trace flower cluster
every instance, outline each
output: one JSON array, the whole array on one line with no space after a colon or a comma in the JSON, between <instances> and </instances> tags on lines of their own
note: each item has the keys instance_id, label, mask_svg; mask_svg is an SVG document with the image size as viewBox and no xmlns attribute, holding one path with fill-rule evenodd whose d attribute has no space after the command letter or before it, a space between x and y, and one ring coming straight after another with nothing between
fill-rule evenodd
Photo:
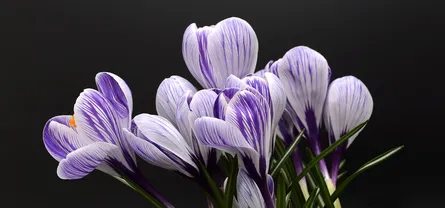
<instances>
[{"instance_id":1,"label":"flower cluster","mask_svg":"<svg viewBox=\"0 0 445 208\"><path fill-rule=\"evenodd\" d=\"M156 105L157 115L143 113L132 117L133 102L131 92L125 81L115 74L103 72L96 75L97 89L85 89L75 101L73 115L54 116L44 126L43 141L47 150L58 162L57 175L62 179L80 179L96 169L108 174L142 194L156 207L174 207L146 181L136 162L136 155L153 165L173 171L199 184L207 194L212 207L272 208L277 207L311 207L319 203L331 207L341 207L340 202L335 197L340 165L344 153L369 119L373 109L373 100L367 87L356 77L346 76L331 81L331 69L326 60L320 53L306 46L299 46L291 49L278 60L269 62L264 68L255 72L258 52L258 41L255 32L247 22L239 18L231 17L212 26L198 27L193 23L186 29L183 37L182 52L186 64L190 72L203 89L199 90L187 80L179 76L172 76L162 81L156 93ZM304 138L308 147L309 159L303 154L300 138ZM227 176L226 180L218 180L217 173L224 170ZM317 197L319 192L326 192L331 198ZM328 133L328 138L324 138L321 133L324 127ZM323 145L324 139L331 145Z\"/></svg>"}]
</instances>

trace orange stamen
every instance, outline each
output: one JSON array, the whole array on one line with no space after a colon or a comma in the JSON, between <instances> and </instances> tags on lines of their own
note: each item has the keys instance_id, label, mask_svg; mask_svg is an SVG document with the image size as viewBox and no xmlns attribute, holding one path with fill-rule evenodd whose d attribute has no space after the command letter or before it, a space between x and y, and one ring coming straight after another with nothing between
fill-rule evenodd
<instances>
[{"instance_id":1,"label":"orange stamen","mask_svg":"<svg viewBox=\"0 0 445 208\"><path fill-rule=\"evenodd\" d=\"M70 126L76 128L77 127L74 116L73 114L72 117L69 123Z\"/></svg>"}]
</instances>

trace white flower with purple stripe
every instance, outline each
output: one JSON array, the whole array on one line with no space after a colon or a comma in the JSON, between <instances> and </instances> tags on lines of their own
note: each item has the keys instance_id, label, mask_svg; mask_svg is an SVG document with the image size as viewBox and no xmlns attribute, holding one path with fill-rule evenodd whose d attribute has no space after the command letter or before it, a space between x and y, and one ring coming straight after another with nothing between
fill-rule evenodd
<instances>
[{"instance_id":1,"label":"white flower with purple stripe","mask_svg":"<svg viewBox=\"0 0 445 208\"><path fill-rule=\"evenodd\" d=\"M184 138L188 144L193 150L195 154L201 162L203 164L207 167L207 169L211 174L215 169L220 155L216 149L208 147L199 143L195 135L195 128L194 123L196 119L202 117L206 116L210 117L214 117L214 104L217 98L218 94L213 90L204 89L194 93L191 91L187 91L180 99L178 103L177 110L176 122L179 130Z\"/></svg>"},{"instance_id":2,"label":"white flower with purple stripe","mask_svg":"<svg viewBox=\"0 0 445 208\"><path fill-rule=\"evenodd\" d=\"M195 122L195 132L198 139L202 144L233 154L238 154L241 166L245 169L257 184L262 192L267 204L273 203L270 195L266 195L268 188L268 177L269 163L273 150L276 125L283 112L286 98L282 87L277 77L270 73L266 73L264 78L257 76L249 76L241 80L235 77L228 79L228 86L234 86L224 90L219 93L214 109L216 118L206 117L198 118Z\"/></svg>"},{"instance_id":3,"label":"white flower with purple stripe","mask_svg":"<svg viewBox=\"0 0 445 208\"><path fill-rule=\"evenodd\" d=\"M213 26L207 26L198 28L195 23L187 27L183 37L182 51L185 62L189 70L196 80L205 88L223 88L227 77L233 74L238 77L243 77L254 72L257 60L258 50L258 42L257 37L253 29L246 21L236 17L232 17L221 21Z\"/></svg>"},{"instance_id":4,"label":"white flower with purple stripe","mask_svg":"<svg viewBox=\"0 0 445 208\"><path fill-rule=\"evenodd\" d=\"M115 75L110 73L99 73L96 77L96 81L99 91L91 89L87 89L81 93L76 102L74 108L74 116L57 116L49 120L44 127L43 135L44 143L48 151L56 160L60 162L57 171L58 176L63 179L78 179L85 176L96 168L113 176L120 176L114 169L121 169L126 172L134 172L136 167L136 162L134 153L130 148L123 136L122 129L130 127L132 107L132 96L128 87L122 79Z\"/></svg>"},{"instance_id":5,"label":"white flower with purple stripe","mask_svg":"<svg viewBox=\"0 0 445 208\"><path fill-rule=\"evenodd\" d=\"M198 176L199 171L196 162L196 157L193 151L181 134L172 123L165 118L160 116L147 114L139 114L133 120L133 124L132 131L125 130L124 132L135 152L146 161L152 164L166 169L175 171L191 178Z\"/></svg>"},{"instance_id":6,"label":"white flower with purple stripe","mask_svg":"<svg viewBox=\"0 0 445 208\"><path fill-rule=\"evenodd\" d=\"M287 110L291 113L294 124L299 131L305 128L305 136L308 140L309 145L314 153L317 155L321 153L320 140L319 135L322 118L323 108L326 97L329 81L330 73L330 69L326 60L320 53L306 46L298 46L288 51L282 58L275 62L268 65L270 71L275 72L279 77L286 93L290 109ZM325 177L329 175L326 167L325 160L320 160L320 167L322 172Z\"/></svg>"},{"instance_id":7,"label":"white flower with purple stripe","mask_svg":"<svg viewBox=\"0 0 445 208\"><path fill-rule=\"evenodd\" d=\"M353 128L370 119L373 109L373 100L369 91L362 81L353 76L344 76L346 77L339 78L335 80L330 84L326 101L324 112L324 117L325 125L329 133L330 141L332 143L339 139ZM360 132L360 131L350 137L347 144L346 143L338 148L333 153L332 160L331 176L335 185L338 172L338 167L343 153L351 144Z\"/></svg>"}]
</instances>

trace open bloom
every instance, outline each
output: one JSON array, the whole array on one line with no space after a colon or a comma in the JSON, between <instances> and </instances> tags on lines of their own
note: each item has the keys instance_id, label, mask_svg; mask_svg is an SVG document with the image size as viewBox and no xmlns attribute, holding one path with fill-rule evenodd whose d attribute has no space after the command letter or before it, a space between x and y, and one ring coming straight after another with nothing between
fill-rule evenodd
<instances>
[{"instance_id":1,"label":"open bloom","mask_svg":"<svg viewBox=\"0 0 445 208\"><path fill-rule=\"evenodd\" d=\"M283 89L277 77L270 73L266 73L264 78L257 76L250 76L246 77L241 80L233 76L227 80L227 86L234 86L223 90L219 94L214 109L214 115L219 118L206 117L198 118L195 122L196 136L202 144L233 154L238 154L241 166L247 171L259 187L268 207L273 207L273 201L268 191L269 187L268 182L270 176L267 174L269 167L269 163L273 150L276 125L283 112L285 103L285 97Z\"/></svg>"},{"instance_id":2,"label":"open bloom","mask_svg":"<svg viewBox=\"0 0 445 208\"><path fill-rule=\"evenodd\" d=\"M182 51L185 62L189 70L196 80L205 88L223 88L226 80L232 74L238 77L243 77L246 75L254 72L256 64L258 51L258 42L257 37L252 27L244 20L235 17L231 17L221 21L213 26L207 26L199 28L194 23L187 27L183 37Z\"/></svg>"},{"instance_id":3,"label":"open bloom","mask_svg":"<svg viewBox=\"0 0 445 208\"><path fill-rule=\"evenodd\" d=\"M122 129L130 127L132 107L132 96L128 87L122 79L115 75L110 73L99 73L96 77L96 82L99 90L87 89L82 92L75 103L73 116L57 116L49 120L44 127L43 138L45 146L48 151L56 160L60 162L57 171L58 176L63 179L78 179L83 177L95 169L98 169L113 176L120 176L114 169L119 169L125 172L134 172L136 167L136 162L134 153L129 147L128 143L123 138Z\"/></svg>"},{"instance_id":4,"label":"open bloom","mask_svg":"<svg viewBox=\"0 0 445 208\"><path fill-rule=\"evenodd\" d=\"M339 139L344 135L355 127L369 119L371 116L373 108L373 100L369 91L362 81L353 76L344 76L346 77L339 78L335 80L330 84L326 101L324 112L324 121L329 133L330 141L332 143ZM342 153L350 146L361 130L349 138L348 142L336 149L333 153L331 174L334 184L335 184L338 172L338 165L339 165Z\"/></svg>"}]
</instances>

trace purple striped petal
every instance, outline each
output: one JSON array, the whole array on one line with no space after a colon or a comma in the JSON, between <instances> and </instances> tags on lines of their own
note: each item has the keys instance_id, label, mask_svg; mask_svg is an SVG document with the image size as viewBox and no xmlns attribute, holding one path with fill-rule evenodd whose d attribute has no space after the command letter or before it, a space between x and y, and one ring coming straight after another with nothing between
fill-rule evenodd
<instances>
[{"instance_id":1,"label":"purple striped petal","mask_svg":"<svg viewBox=\"0 0 445 208\"><path fill-rule=\"evenodd\" d=\"M197 28L196 24L191 24L184 33L182 49L184 59L188 68L197 81L205 88L223 88L227 77L232 74L238 77L243 77L248 74L253 73L256 65L258 50L258 41L255 33L252 27L245 21L239 18L234 17L226 19L211 27L207 27Z\"/></svg>"},{"instance_id":2,"label":"purple striped petal","mask_svg":"<svg viewBox=\"0 0 445 208\"><path fill-rule=\"evenodd\" d=\"M242 166L243 166L243 159L247 159L253 162L256 169L259 170L259 156L256 150L251 147L239 130L233 125L226 121L215 118L207 117L198 118L195 122L195 133L198 140L201 144L218 149L233 155L240 154L239 158Z\"/></svg>"},{"instance_id":3,"label":"purple striped petal","mask_svg":"<svg viewBox=\"0 0 445 208\"><path fill-rule=\"evenodd\" d=\"M277 133L279 137L283 140L286 146L292 145L291 144L298 134L298 131L295 126L292 120L292 113L291 113L293 110L286 107L286 109L283 114L283 115L279 121L277 129Z\"/></svg>"},{"instance_id":4,"label":"purple striped petal","mask_svg":"<svg viewBox=\"0 0 445 208\"><path fill-rule=\"evenodd\" d=\"M228 103L239 90L239 88L226 88L220 92L216 100L215 99L214 110L214 114L213 112L214 117L218 118L223 119L225 118L225 114L226 108Z\"/></svg>"},{"instance_id":5,"label":"purple striped petal","mask_svg":"<svg viewBox=\"0 0 445 208\"><path fill-rule=\"evenodd\" d=\"M116 75L111 73L105 72L101 72L96 75L96 81L99 92L101 92L105 98L107 98L121 118L123 119L127 118L127 122L130 123L131 121L131 117L133 105L132 94L128 86L123 79Z\"/></svg>"},{"instance_id":6,"label":"purple striped petal","mask_svg":"<svg viewBox=\"0 0 445 208\"><path fill-rule=\"evenodd\" d=\"M271 153L273 139L272 124L269 105L265 98L259 96L247 91L241 91L235 95L229 103L227 107L225 120L238 128L241 133L248 144L262 156L260 163L266 165L258 170L260 176L268 170L269 160Z\"/></svg>"},{"instance_id":7,"label":"purple striped petal","mask_svg":"<svg viewBox=\"0 0 445 208\"><path fill-rule=\"evenodd\" d=\"M45 124L43 132L43 138L44 144L47 150L53 158L60 162L62 159L66 158L66 155L78 149L93 142L87 138L83 138L79 136L75 129L73 129L70 125L71 116L57 116L52 118Z\"/></svg>"},{"instance_id":8,"label":"purple striped petal","mask_svg":"<svg viewBox=\"0 0 445 208\"><path fill-rule=\"evenodd\" d=\"M241 169L240 169L238 173L237 184L237 202L236 207L241 208L249 208L247 207L256 208L264 208L266 207L264 199L258 186L253 179L249 177L248 173Z\"/></svg>"},{"instance_id":9,"label":"purple striped petal","mask_svg":"<svg viewBox=\"0 0 445 208\"><path fill-rule=\"evenodd\" d=\"M293 118L299 130L305 127L307 135L315 140L318 139L318 136L322 113L327 91L329 79L329 68L326 60L321 54L310 48L304 46L300 46L292 49L286 53L278 65L278 74L287 96L289 102L296 114L297 118Z\"/></svg>"},{"instance_id":10,"label":"purple striped petal","mask_svg":"<svg viewBox=\"0 0 445 208\"><path fill-rule=\"evenodd\" d=\"M177 171L189 177L193 177L194 173L196 173L196 168L194 165L188 163L180 158L177 153L172 152L165 148L153 142L147 138L142 136L140 137L135 136L134 134L125 129L124 133L129 142L132 146L137 154L146 161L153 165L169 170Z\"/></svg>"},{"instance_id":11,"label":"purple striped petal","mask_svg":"<svg viewBox=\"0 0 445 208\"><path fill-rule=\"evenodd\" d=\"M217 95L213 90L200 90L192 96L190 91L184 95L178 103L177 116L176 116L178 128L182 135L189 145L194 151L196 155L202 157L206 165L207 165L211 148L205 147L207 146L200 145L194 135L194 122L197 118L205 116L213 117L213 113L214 105Z\"/></svg>"},{"instance_id":12,"label":"purple striped petal","mask_svg":"<svg viewBox=\"0 0 445 208\"><path fill-rule=\"evenodd\" d=\"M278 65L282 59L278 59L278 60L274 62L275 61L269 61L265 67L265 72L270 72L276 75L277 77L278 75Z\"/></svg>"},{"instance_id":13,"label":"purple striped petal","mask_svg":"<svg viewBox=\"0 0 445 208\"><path fill-rule=\"evenodd\" d=\"M238 88L243 89L243 88L247 87L246 83L242 80L241 79L234 75L231 75L226 79L225 88Z\"/></svg>"},{"instance_id":14,"label":"purple striped petal","mask_svg":"<svg viewBox=\"0 0 445 208\"><path fill-rule=\"evenodd\" d=\"M156 99L156 108L158 115L162 116L162 117L166 118L176 126L176 113L178 100L183 96L185 92L190 91L194 93L196 92L196 88L187 80L179 76L171 76L170 78L166 78L160 85L157 90Z\"/></svg>"},{"instance_id":15,"label":"purple striped petal","mask_svg":"<svg viewBox=\"0 0 445 208\"><path fill-rule=\"evenodd\" d=\"M210 34L213 30L213 27L207 27L197 28L196 24L194 23L187 27L184 33L182 47L182 51L184 60L189 70L193 76L200 84L202 86L206 88L211 88L216 85L214 77L210 60L209 61L207 42L209 32Z\"/></svg>"},{"instance_id":16,"label":"purple striped petal","mask_svg":"<svg viewBox=\"0 0 445 208\"><path fill-rule=\"evenodd\" d=\"M265 69L261 69L263 70L260 70L254 73L253 75L257 76L264 77L264 73L266 72Z\"/></svg>"},{"instance_id":17,"label":"purple striped petal","mask_svg":"<svg viewBox=\"0 0 445 208\"><path fill-rule=\"evenodd\" d=\"M61 160L57 169L57 173L60 178L69 180L78 179L82 178L87 175L108 159L112 151L116 151L120 148L113 144L102 142L96 142L80 148L68 154L65 159Z\"/></svg>"},{"instance_id":18,"label":"purple striped petal","mask_svg":"<svg viewBox=\"0 0 445 208\"><path fill-rule=\"evenodd\" d=\"M185 172L190 172L190 167L197 170L197 166L193 160L194 153L178 130L173 125L173 124L166 119L160 116L147 114L140 114L134 118L134 122L137 128L137 137L130 137L131 142L130 143L137 153L147 161L154 164L159 165L160 162L165 163L165 161L156 161L155 158L159 158L161 153L162 155L172 161L167 165L177 164L184 168L185 167L188 169L184 170L178 168L178 171ZM185 174L189 176L191 174Z\"/></svg>"},{"instance_id":19,"label":"purple striped petal","mask_svg":"<svg viewBox=\"0 0 445 208\"><path fill-rule=\"evenodd\" d=\"M123 137L122 128L128 128L127 118L121 120L121 118L109 100L105 98L102 94L95 90L87 89L77 98L74 108L74 116L77 127L76 129L81 137L88 138L96 142L105 142L117 145L122 149L126 160L130 164L136 164L134 152L131 150L127 142ZM125 163L125 160L120 162Z\"/></svg>"},{"instance_id":20,"label":"purple striped petal","mask_svg":"<svg viewBox=\"0 0 445 208\"><path fill-rule=\"evenodd\" d=\"M351 76L344 76L346 77L339 78L333 81L329 88L328 95L326 101L324 116L325 116L325 124L328 128L329 133L332 139L335 141L358 125L364 122L370 118L373 110L373 100L369 91L363 82L355 77ZM347 147L352 143L359 133L358 132L350 138Z\"/></svg>"}]
</instances>

